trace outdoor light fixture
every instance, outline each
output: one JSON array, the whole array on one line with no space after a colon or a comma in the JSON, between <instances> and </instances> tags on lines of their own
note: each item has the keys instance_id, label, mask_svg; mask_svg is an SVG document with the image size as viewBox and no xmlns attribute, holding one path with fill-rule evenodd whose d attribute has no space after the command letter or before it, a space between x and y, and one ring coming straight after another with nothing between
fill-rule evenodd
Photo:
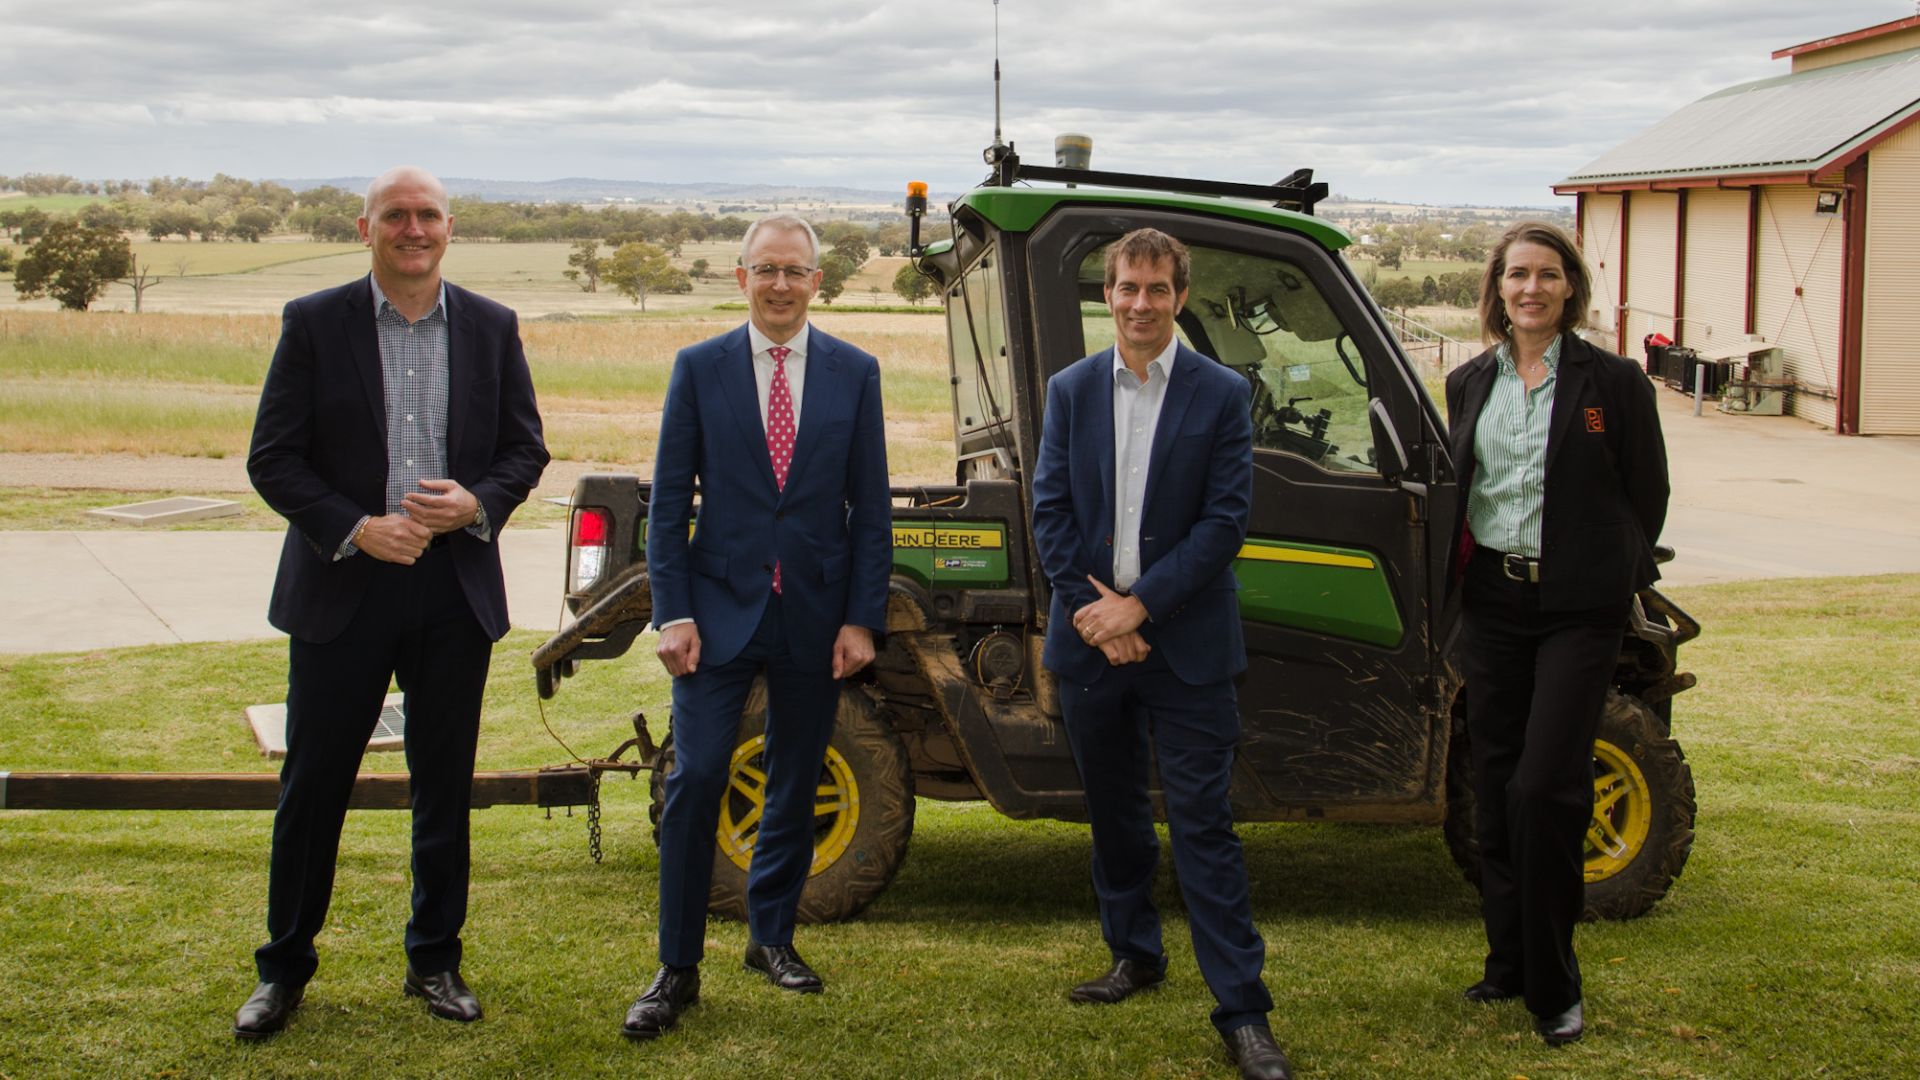
<instances>
[{"instance_id":1,"label":"outdoor light fixture","mask_svg":"<svg viewBox=\"0 0 1920 1080\"><path fill-rule=\"evenodd\" d=\"M1815 214L1837 214L1840 210L1842 199L1842 192L1834 190L1816 192Z\"/></svg>"}]
</instances>

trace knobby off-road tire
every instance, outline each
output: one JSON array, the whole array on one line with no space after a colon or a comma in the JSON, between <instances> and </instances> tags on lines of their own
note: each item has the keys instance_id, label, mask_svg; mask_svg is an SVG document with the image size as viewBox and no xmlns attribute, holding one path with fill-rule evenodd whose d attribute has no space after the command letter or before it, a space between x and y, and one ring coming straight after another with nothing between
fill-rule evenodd
<instances>
[{"instance_id":1,"label":"knobby off-road tire","mask_svg":"<svg viewBox=\"0 0 1920 1080\"><path fill-rule=\"evenodd\" d=\"M843 920L856 915L887 888L903 863L911 837L916 804L906 750L864 690L850 686L842 690L834 732L822 767L816 814L814 863L798 907L798 921L808 924ZM739 728L730 785L723 800L710 896L710 911L743 922L746 916L746 885L764 792L765 775L761 760L766 718L765 684L757 681L750 693ZM671 732L662 745L663 767L652 774L650 817L657 846L664 803L664 778L675 760Z\"/></svg>"},{"instance_id":2,"label":"knobby off-road tire","mask_svg":"<svg viewBox=\"0 0 1920 1080\"><path fill-rule=\"evenodd\" d=\"M1652 709L1637 698L1610 690L1596 737L1594 756L1595 811L1588 829L1585 866L1586 919L1624 919L1639 916L1664 897L1683 870L1691 850L1696 809L1693 776L1681 748ZM1464 715L1455 716L1447 776L1448 811L1443 828L1450 853L1474 888L1480 888L1480 856L1474 829L1474 799L1470 745Z\"/></svg>"}]
</instances>

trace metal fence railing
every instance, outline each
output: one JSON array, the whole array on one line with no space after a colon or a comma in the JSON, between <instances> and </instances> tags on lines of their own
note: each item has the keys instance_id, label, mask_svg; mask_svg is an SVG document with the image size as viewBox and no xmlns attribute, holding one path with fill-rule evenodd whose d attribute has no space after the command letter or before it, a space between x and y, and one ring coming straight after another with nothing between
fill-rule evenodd
<instances>
[{"instance_id":1,"label":"metal fence railing","mask_svg":"<svg viewBox=\"0 0 1920 1080\"><path fill-rule=\"evenodd\" d=\"M1481 346L1453 338L1400 312L1389 309L1384 312L1390 326L1406 354L1425 377L1440 378L1483 351Z\"/></svg>"}]
</instances>

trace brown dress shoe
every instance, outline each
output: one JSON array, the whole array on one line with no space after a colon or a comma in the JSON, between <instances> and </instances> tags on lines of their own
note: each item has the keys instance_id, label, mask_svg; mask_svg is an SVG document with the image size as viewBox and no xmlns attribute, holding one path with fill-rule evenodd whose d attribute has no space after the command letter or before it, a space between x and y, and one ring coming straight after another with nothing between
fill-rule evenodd
<instances>
[{"instance_id":1,"label":"brown dress shoe","mask_svg":"<svg viewBox=\"0 0 1920 1080\"><path fill-rule=\"evenodd\" d=\"M264 1039L282 1030L290 1016L303 1000L304 985L273 982L261 982L237 1012L233 1028L234 1035L239 1039L252 1040Z\"/></svg>"},{"instance_id":2,"label":"brown dress shoe","mask_svg":"<svg viewBox=\"0 0 1920 1080\"><path fill-rule=\"evenodd\" d=\"M700 980L698 966L683 968L661 966L648 987L629 1009L621 1030L622 1036L637 1040L656 1038L674 1026L683 1012L698 1001Z\"/></svg>"},{"instance_id":3,"label":"brown dress shoe","mask_svg":"<svg viewBox=\"0 0 1920 1080\"><path fill-rule=\"evenodd\" d=\"M1580 1039L1584 1033L1583 1008L1581 1001L1575 1001L1566 1011L1552 1016L1535 1018L1534 1025L1536 1031L1550 1047L1562 1046Z\"/></svg>"},{"instance_id":4,"label":"brown dress shoe","mask_svg":"<svg viewBox=\"0 0 1920 1080\"><path fill-rule=\"evenodd\" d=\"M431 1014L464 1023L476 1022L482 1018L482 1009L477 999L463 981L457 969L424 976L419 975L409 966L403 984L404 994L425 998Z\"/></svg>"},{"instance_id":5,"label":"brown dress shoe","mask_svg":"<svg viewBox=\"0 0 1920 1080\"><path fill-rule=\"evenodd\" d=\"M782 989L802 993L821 993L824 987L823 980L798 954L791 945L761 945L750 942L746 948L743 965L748 970L764 973L772 984Z\"/></svg>"},{"instance_id":6,"label":"brown dress shoe","mask_svg":"<svg viewBox=\"0 0 1920 1080\"><path fill-rule=\"evenodd\" d=\"M1123 958L1115 961L1113 967L1102 976L1075 986L1069 993L1070 1000L1076 1003L1117 1003L1137 992L1157 987L1165 980L1165 963L1150 965Z\"/></svg>"},{"instance_id":7,"label":"brown dress shoe","mask_svg":"<svg viewBox=\"0 0 1920 1080\"><path fill-rule=\"evenodd\" d=\"M1290 1063L1273 1038L1269 1026L1255 1023L1237 1028L1222 1036L1243 1080L1291 1080Z\"/></svg>"}]
</instances>

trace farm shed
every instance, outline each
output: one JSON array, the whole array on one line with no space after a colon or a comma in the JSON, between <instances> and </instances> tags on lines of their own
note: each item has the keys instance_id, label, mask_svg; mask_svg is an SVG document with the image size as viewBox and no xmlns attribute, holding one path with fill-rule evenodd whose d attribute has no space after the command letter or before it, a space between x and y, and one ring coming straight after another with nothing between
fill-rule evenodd
<instances>
[{"instance_id":1,"label":"farm shed","mask_svg":"<svg viewBox=\"0 0 1920 1080\"><path fill-rule=\"evenodd\" d=\"M1773 59L1791 58L1791 73L1722 90L1690 104L1554 185L1556 193L1576 195L1578 237L1595 284L1588 323L1613 335L1617 352L1644 358L1642 339L1656 331L1705 355L1734 355L1752 340L1779 347L1789 412L1845 434L1920 434L1920 122L1920 15L1778 50Z\"/></svg>"}]
</instances>

